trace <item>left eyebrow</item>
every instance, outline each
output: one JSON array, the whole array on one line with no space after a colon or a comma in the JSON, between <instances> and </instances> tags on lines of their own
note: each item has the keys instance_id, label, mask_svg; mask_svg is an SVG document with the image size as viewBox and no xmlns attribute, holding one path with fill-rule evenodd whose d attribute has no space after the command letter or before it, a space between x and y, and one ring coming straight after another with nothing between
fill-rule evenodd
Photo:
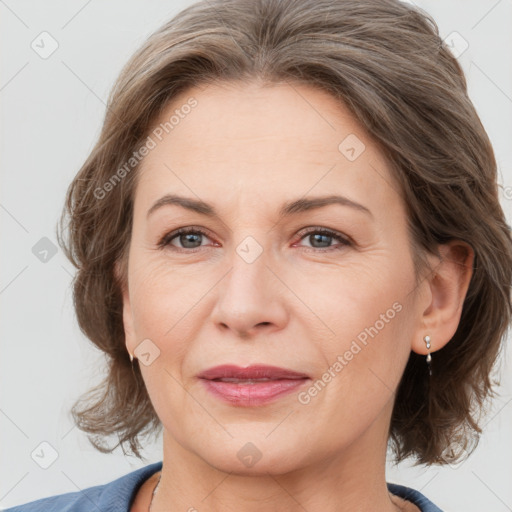
<instances>
[{"instance_id":1,"label":"left eyebrow","mask_svg":"<svg viewBox=\"0 0 512 512\"><path fill-rule=\"evenodd\" d=\"M344 196L334 195L327 196L323 196L303 198L286 203L281 209L279 213L279 219L290 215L321 208L327 206L334 204L339 204L343 206L347 206L367 214L373 218L373 215L369 209L361 204L354 201Z\"/></svg>"},{"instance_id":2,"label":"left eyebrow","mask_svg":"<svg viewBox=\"0 0 512 512\"><path fill-rule=\"evenodd\" d=\"M373 215L368 208L346 197L337 195L302 198L285 203L279 211L279 218L290 216L335 204L349 207L365 213L373 218ZM167 194L155 202L147 212L147 218L155 211L165 205L177 205L200 214L210 217L220 217L214 206L204 201L172 194Z\"/></svg>"}]
</instances>

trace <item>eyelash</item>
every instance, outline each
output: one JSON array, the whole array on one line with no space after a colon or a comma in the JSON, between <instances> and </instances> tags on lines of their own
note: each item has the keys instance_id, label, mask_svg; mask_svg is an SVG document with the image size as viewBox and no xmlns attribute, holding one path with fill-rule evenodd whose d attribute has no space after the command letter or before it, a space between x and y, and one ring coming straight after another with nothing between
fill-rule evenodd
<instances>
[{"instance_id":1,"label":"eyelash","mask_svg":"<svg viewBox=\"0 0 512 512\"><path fill-rule=\"evenodd\" d=\"M315 227L302 232L299 241L311 234L321 234L335 239L342 243L340 246L329 247L325 248L303 247L308 252L328 252L345 248L345 247L354 245L353 241L348 237L331 230L324 228ZM170 242L180 235L187 234L200 234L208 238L210 235L200 228L190 227L188 228L181 228L165 235L162 238L157 244L159 249L164 249L169 246L173 251L193 253L201 249L204 246L201 246L191 249L176 247L172 246Z\"/></svg>"}]
</instances>

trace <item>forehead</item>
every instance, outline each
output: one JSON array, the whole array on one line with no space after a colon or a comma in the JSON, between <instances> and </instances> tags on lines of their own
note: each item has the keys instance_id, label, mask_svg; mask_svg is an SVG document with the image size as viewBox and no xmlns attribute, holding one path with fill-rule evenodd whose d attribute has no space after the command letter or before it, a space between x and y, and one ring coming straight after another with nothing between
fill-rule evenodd
<instances>
[{"instance_id":1,"label":"forehead","mask_svg":"<svg viewBox=\"0 0 512 512\"><path fill-rule=\"evenodd\" d=\"M255 147L255 154L262 147L282 152L301 147L309 152L327 153L337 157L339 153L338 144L345 135L353 134L371 144L363 129L343 104L326 92L310 85L286 83L270 84L261 84L254 82L222 82L200 87L193 87L177 96L167 105L159 119L154 124L153 130L160 128L161 136L171 144L200 150L200 155L220 147L225 153L235 142L245 146L243 150L250 150L250 146ZM192 102L197 103L192 109L187 106ZM268 156L267 150L260 157ZM158 155L158 151L151 153Z\"/></svg>"},{"instance_id":2,"label":"forehead","mask_svg":"<svg viewBox=\"0 0 512 512\"><path fill-rule=\"evenodd\" d=\"M384 156L345 106L325 91L308 85L287 83L267 85L235 82L212 84L207 86L190 88L174 98L166 107L149 132L156 145L142 161L135 200L149 209L148 200L156 200L162 193L179 191L189 195L196 193L204 199L208 196L215 202L234 197L250 199L263 196L280 201L282 194L295 197L305 196L310 190L313 194L345 190L362 201L365 195L373 200L396 200L398 187L394 181Z\"/></svg>"}]
</instances>

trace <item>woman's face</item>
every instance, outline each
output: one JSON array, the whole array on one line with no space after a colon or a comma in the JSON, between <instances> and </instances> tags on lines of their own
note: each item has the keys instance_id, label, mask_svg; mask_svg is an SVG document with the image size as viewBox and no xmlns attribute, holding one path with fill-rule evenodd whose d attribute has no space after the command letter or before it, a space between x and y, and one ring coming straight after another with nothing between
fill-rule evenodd
<instances>
[{"instance_id":1,"label":"woman's face","mask_svg":"<svg viewBox=\"0 0 512 512\"><path fill-rule=\"evenodd\" d=\"M384 453L394 395L414 341L425 334L420 318L428 299L423 283L416 284L404 205L386 160L348 111L324 91L302 85L261 85L232 83L188 90L173 100L150 133L135 195L133 225L128 268L128 289L124 293L124 321L127 349L136 356L152 402L164 428L164 452L187 454L223 471L248 473L285 472L333 457L344 457L352 450ZM216 383L198 376L207 369L226 364L239 366L270 365L301 373L309 378L261 383ZM171 201L152 210L152 206L167 194L189 200L189 205L208 204L196 210ZM288 392L271 397L270 390L287 386ZM340 200L322 205L320 199L336 196ZM174 235L182 227L193 233Z\"/></svg>"}]
</instances>

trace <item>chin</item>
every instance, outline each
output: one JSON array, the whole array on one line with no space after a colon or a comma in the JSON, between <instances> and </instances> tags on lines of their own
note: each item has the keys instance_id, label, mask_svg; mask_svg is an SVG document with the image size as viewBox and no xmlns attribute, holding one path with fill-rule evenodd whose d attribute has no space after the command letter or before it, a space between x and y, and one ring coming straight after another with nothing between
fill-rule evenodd
<instances>
[{"instance_id":1,"label":"chin","mask_svg":"<svg viewBox=\"0 0 512 512\"><path fill-rule=\"evenodd\" d=\"M288 473L298 469L304 464L303 457L306 453L298 453L296 447L302 445L289 436L287 444L277 438L272 440L272 435L265 439L267 434L251 436L245 430L244 435L237 436L230 430L234 437L225 443L213 442L209 443L195 453L202 458L211 466L223 472L246 476L264 476L268 474L278 475Z\"/></svg>"}]
</instances>

